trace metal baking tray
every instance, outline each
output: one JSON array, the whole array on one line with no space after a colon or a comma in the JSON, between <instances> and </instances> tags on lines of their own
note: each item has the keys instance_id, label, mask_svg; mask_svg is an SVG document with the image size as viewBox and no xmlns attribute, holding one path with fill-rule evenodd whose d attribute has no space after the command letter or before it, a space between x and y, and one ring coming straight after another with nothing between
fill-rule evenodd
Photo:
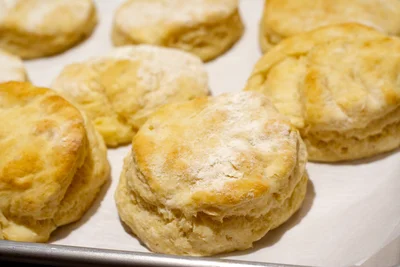
<instances>
[{"instance_id":1,"label":"metal baking tray","mask_svg":"<svg viewBox=\"0 0 400 267\"><path fill-rule=\"evenodd\" d=\"M305 255L310 251L314 252L321 260L321 264L328 259L312 249L324 244L317 240L319 235L324 243L328 232L319 233L319 226L306 228L310 232L316 232L315 236L310 235L300 238L295 235L289 240L291 251L283 248L284 254L280 259L273 259L279 251L275 250L281 244L275 241L281 238L281 233L302 221L300 226L307 225L310 207L319 202L314 200L315 195L326 196L320 192L321 181L312 176L309 191L309 197L302 214L275 232L274 238L270 239L274 246L270 245L267 249L257 251L263 256L257 258L255 254L247 253L234 260L222 260L217 257L200 258L196 257L179 257L163 255L147 252L145 248L139 244L135 238L125 233L119 221L112 196L121 168L123 156L126 152L123 147L121 151L110 150L109 157L112 168L112 182L104 188L102 195L88 213L79 221L75 224L63 227L67 231L61 232L57 230L52 241L46 244L40 244L5 241L0 241L0 261L23 262L64 266L190 266L219 267L236 266L297 267L301 265L276 264L271 262L282 262L294 264L317 264L313 262L296 260L296 256L291 253L299 252ZM226 55L206 65L210 75L210 85L214 95L233 90L241 90L256 61L260 55L257 39L257 26L261 13L263 0L241 0L246 24L246 32L244 38ZM49 86L51 82L59 73L64 65L104 53L112 48L110 37L113 10L124 0L97 0L99 11L100 23L94 35L82 44L65 53L52 58L26 61L29 76L32 82L40 86ZM370 173L380 175L384 169L396 168L400 174L399 157L393 157L382 161L383 165L377 164L376 169L360 165L365 175ZM334 179L334 176L347 178L346 173L352 171L351 166L345 166L345 171L339 171L333 166L324 166L324 179ZM355 238L348 248L338 245L335 249L343 248L353 254L357 250L362 250L363 242ZM382 209L375 210L376 217L381 218L381 212L385 215L390 212L391 204L399 202L394 198ZM398 196L400 185L389 184L387 188L393 191L390 196ZM304 252L300 249L304 241L309 242L309 250ZM319 166L311 165L311 175L318 171ZM231 72L235 65L240 65L240 72ZM333 249L331 244L326 248L328 253L332 254ZM328 237L338 237L341 241L345 238L336 234ZM373 243L379 246L384 245L383 240ZM293 240L298 240L300 245L293 244ZM96 242L92 239L101 239L102 242ZM353 223L353 229L360 225ZM298 228L297 232L307 233ZM347 230L347 223L342 230ZM398 216L400 212L392 212ZM348 190L348 195L354 191ZM378 267L389 265L385 263ZM285 256L292 255L291 259Z\"/></svg>"},{"instance_id":2,"label":"metal baking tray","mask_svg":"<svg viewBox=\"0 0 400 267\"><path fill-rule=\"evenodd\" d=\"M7 241L2 240L0 243L0 260L15 262L25 262L37 264L48 264L60 266L139 266L178 267L182 266L193 267L197 266L202 267L249 267L253 266L276 267L295 267L295 265L290 265L244 261L222 260L218 260L205 258L189 257L177 257L158 254L134 252L130 251L113 250L99 249L93 248L31 243Z\"/></svg>"}]
</instances>

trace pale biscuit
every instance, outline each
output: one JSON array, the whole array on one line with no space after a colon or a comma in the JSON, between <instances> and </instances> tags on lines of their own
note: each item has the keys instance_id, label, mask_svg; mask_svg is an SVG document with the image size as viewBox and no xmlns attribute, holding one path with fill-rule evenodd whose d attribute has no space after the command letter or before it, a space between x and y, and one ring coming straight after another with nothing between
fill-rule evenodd
<instances>
[{"instance_id":1,"label":"pale biscuit","mask_svg":"<svg viewBox=\"0 0 400 267\"><path fill-rule=\"evenodd\" d=\"M368 27L357 24L344 24L324 27L286 39L273 48L262 57L256 65L247 83L246 90L253 90L261 92L268 96L280 112L290 117L293 124L298 127L307 146L310 160L319 161L338 161L364 158L400 147L400 85L399 81L400 65L400 40L383 34Z\"/></svg>"},{"instance_id":2,"label":"pale biscuit","mask_svg":"<svg viewBox=\"0 0 400 267\"><path fill-rule=\"evenodd\" d=\"M24 65L21 59L16 56L10 54L0 49L0 83L3 83L9 81L25 81L28 79Z\"/></svg>"},{"instance_id":3,"label":"pale biscuit","mask_svg":"<svg viewBox=\"0 0 400 267\"><path fill-rule=\"evenodd\" d=\"M72 47L84 39L91 34L97 23L96 9L92 0L0 0L0 48L26 59L48 56L60 53Z\"/></svg>"},{"instance_id":4,"label":"pale biscuit","mask_svg":"<svg viewBox=\"0 0 400 267\"><path fill-rule=\"evenodd\" d=\"M107 55L89 60L85 62L68 65L54 82L52 87L74 102L87 113L97 129L102 135L107 145L112 147L129 143L135 133L145 121L150 114L166 103L182 101L209 94L207 73L203 64L200 59L188 53L174 49L144 45L123 47L115 49Z\"/></svg>"},{"instance_id":5,"label":"pale biscuit","mask_svg":"<svg viewBox=\"0 0 400 267\"><path fill-rule=\"evenodd\" d=\"M282 40L289 37L324 26L346 23L359 23L376 29L390 35L400 35L400 1L396 0L387 0L383 1L379 0L304 0L300 1L296 0L266 0L265 2L263 15L260 24L260 42L263 52L267 51Z\"/></svg>"},{"instance_id":6,"label":"pale biscuit","mask_svg":"<svg viewBox=\"0 0 400 267\"><path fill-rule=\"evenodd\" d=\"M3 156L0 165L0 239L34 242L46 242L52 232L58 227L78 220L90 206L102 186L109 176L109 169L106 147L101 137L75 107L51 90L43 88L36 88L28 83L11 82L0 85L0 115L3 126L0 130L0 150Z\"/></svg>"},{"instance_id":7,"label":"pale biscuit","mask_svg":"<svg viewBox=\"0 0 400 267\"><path fill-rule=\"evenodd\" d=\"M149 0L129 0L122 4L115 13L112 39L115 45L139 44L141 43L178 48L193 53L200 57L204 61L208 61L217 57L227 51L239 40L243 33L244 29L238 8L238 0Z\"/></svg>"},{"instance_id":8,"label":"pale biscuit","mask_svg":"<svg viewBox=\"0 0 400 267\"><path fill-rule=\"evenodd\" d=\"M160 109L149 118L133 139L132 150L126 158L115 197L120 217L145 244L154 252L173 254L202 256L250 248L254 242L260 239L270 230L285 222L301 205L306 193L307 179L305 168L307 159L306 150L298 132L285 117L278 113L265 96L255 92L240 92L167 105Z\"/></svg>"}]
</instances>

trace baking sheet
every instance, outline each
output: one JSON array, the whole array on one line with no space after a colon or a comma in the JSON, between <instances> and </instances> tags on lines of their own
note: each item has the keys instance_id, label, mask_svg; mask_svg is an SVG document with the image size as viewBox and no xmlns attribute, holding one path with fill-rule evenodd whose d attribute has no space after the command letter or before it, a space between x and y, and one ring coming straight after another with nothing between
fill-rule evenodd
<instances>
[{"instance_id":1,"label":"baking sheet","mask_svg":"<svg viewBox=\"0 0 400 267\"><path fill-rule=\"evenodd\" d=\"M400 236L400 152L396 151L369 160L343 164L317 164L309 163L307 168L310 178L307 196L302 209L284 225L268 234L250 250L217 256L221 258L265 262L319 266L350 266L362 263L392 241ZM63 227L54 233L51 243L58 244L108 249L117 249L144 252L148 251L136 238L132 237L119 220L113 197L125 155L130 147L124 147L117 149L110 149L108 155L112 168L112 181L105 186L95 204L79 222ZM261 55L258 43L258 23L261 15L263 0L242 0L240 4L241 12L246 28L245 34L238 44L225 55L207 64L211 88L214 96L224 92L238 91L242 89L255 63ZM45 59L27 61L26 64L31 81L37 85L48 86L66 64L83 60L92 56L100 55L112 49L110 37L113 13L122 0L96 0L99 13L99 25L91 38L79 46L61 55ZM389 257L396 257L396 251ZM386 266L384 262L379 266Z\"/></svg>"}]
</instances>

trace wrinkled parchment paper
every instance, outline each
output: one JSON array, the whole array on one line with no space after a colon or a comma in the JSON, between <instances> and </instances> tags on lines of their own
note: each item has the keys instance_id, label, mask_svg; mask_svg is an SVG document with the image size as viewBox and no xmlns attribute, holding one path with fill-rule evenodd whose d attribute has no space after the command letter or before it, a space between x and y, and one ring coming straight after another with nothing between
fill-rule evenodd
<instances>
[{"instance_id":1,"label":"wrinkled parchment paper","mask_svg":"<svg viewBox=\"0 0 400 267\"><path fill-rule=\"evenodd\" d=\"M241 260L319 266L350 266L362 263L392 241L400 236L400 151L377 157L367 161L333 165L308 163L310 179L307 196L302 209L284 225L268 234L250 250L223 255L218 257ZM146 248L127 232L121 224L115 207L113 195L118 181L124 156L130 147L117 148L109 151L109 158L112 168L112 181L104 187L99 198L84 218L77 223L62 228L54 233L51 243L57 244L147 252ZM261 55L258 43L258 25L262 10L263 0L241 0L241 11L246 27L245 35L237 45L223 56L207 64L212 92L216 95L225 92L238 91L243 88L254 64ZM99 15L99 24L93 36L81 45L63 54L51 58L28 61L26 63L31 80L38 85L49 86L64 65L104 53L112 48L110 37L113 12L122 1L116 0L97 0ZM395 250L383 259L390 263L389 257L397 257ZM385 262L381 262L378 266L386 266Z\"/></svg>"}]
</instances>

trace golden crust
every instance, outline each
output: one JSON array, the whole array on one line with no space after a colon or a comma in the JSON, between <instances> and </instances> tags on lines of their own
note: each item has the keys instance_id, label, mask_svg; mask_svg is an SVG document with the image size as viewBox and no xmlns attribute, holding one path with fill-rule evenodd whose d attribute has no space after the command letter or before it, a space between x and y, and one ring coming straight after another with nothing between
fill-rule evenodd
<instances>
[{"instance_id":1,"label":"golden crust","mask_svg":"<svg viewBox=\"0 0 400 267\"><path fill-rule=\"evenodd\" d=\"M122 4L115 13L113 26L112 39L116 46L142 43L176 48L190 52L198 56L204 61L208 61L214 59L228 50L240 39L244 31L244 27L238 9L238 0L197 0L189 2L182 0L175 0L171 1L159 0L152 1L142 0L129 0Z\"/></svg>"},{"instance_id":2,"label":"golden crust","mask_svg":"<svg viewBox=\"0 0 400 267\"><path fill-rule=\"evenodd\" d=\"M97 23L96 9L92 0L61 0L56 1L50 0L16 0L10 1L0 0L0 48L26 59L49 56L63 52L76 45L91 34Z\"/></svg>"},{"instance_id":3,"label":"golden crust","mask_svg":"<svg viewBox=\"0 0 400 267\"><path fill-rule=\"evenodd\" d=\"M400 108L400 99L398 79L400 64L400 40L391 38L369 28L354 23L325 27L286 39L266 53L257 63L246 85L246 90L253 90L267 94L279 111L290 117L292 123L300 129L309 151L309 159L320 161L335 161L362 158L399 147L400 143L389 136L379 134L388 126L399 122L397 114ZM379 148L374 145L380 137Z\"/></svg>"},{"instance_id":4,"label":"golden crust","mask_svg":"<svg viewBox=\"0 0 400 267\"><path fill-rule=\"evenodd\" d=\"M309 159L316 161L334 162L337 161L350 160L355 158L360 159L376 155L380 153L392 150L400 146L400 141L398 137L400 133L400 123L398 118L400 117L400 108L397 109L383 117L370 122L367 127L343 132L339 133L334 131L322 131L310 132L307 134L303 134L309 153Z\"/></svg>"},{"instance_id":5,"label":"golden crust","mask_svg":"<svg viewBox=\"0 0 400 267\"><path fill-rule=\"evenodd\" d=\"M146 120L149 115L163 104L182 101L209 94L207 73L200 59L192 55L178 50L144 45L115 48L112 52L102 57L66 66L62 72L53 83L52 88L60 92L83 109L94 123L95 127L102 135L107 145L112 147L131 142L134 134Z\"/></svg>"},{"instance_id":6,"label":"golden crust","mask_svg":"<svg viewBox=\"0 0 400 267\"><path fill-rule=\"evenodd\" d=\"M254 242L258 241L271 230L279 226L290 218L301 206L306 194L308 178L305 174L290 193L288 197L282 201L281 205L273 208L261 216L241 215L234 215L218 220L204 213L199 213L194 217L186 217L178 210L170 210L161 205L155 206L143 200L134 190L130 189L127 179L133 177L127 175L135 174L128 169L132 166L130 155L125 160L124 168L115 194L115 198L119 214L122 220L130 227L133 232L148 248L154 252L181 255L206 256L238 250L244 250L252 247Z\"/></svg>"},{"instance_id":7,"label":"golden crust","mask_svg":"<svg viewBox=\"0 0 400 267\"><path fill-rule=\"evenodd\" d=\"M78 219L88 207L99 189L106 179L104 173L108 172L106 153L102 139L94 138L95 134L76 108L52 91L44 88L37 88L28 83L10 82L0 85L0 114L3 126L0 131L0 149L4 156L0 165L0 237L4 239L22 241L45 242L49 237L51 232L58 226ZM72 201L70 196L79 198L79 207L71 205ZM79 188L73 186L81 180L89 183ZM93 168L91 163L94 157L101 167ZM81 193L71 192L75 191L82 191L86 194L83 198ZM89 185L93 191L85 191ZM59 215L68 210L68 214Z\"/></svg>"},{"instance_id":8,"label":"golden crust","mask_svg":"<svg viewBox=\"0 0 400 267\"><path fill-rule=\"evenodd\" d=\"M260 24L260 42L263 52L267 51L282 40L289 37L324 26L346 23L357 23L372 27L384 33L391 35L400 35L400 3L396 0L390 0L383 2L379 0L358 0L354 1L338 0L307 0L303 1L291 0L269 0L265 2L263 14Z\"/></svg>"},{"instance_id":9,"label":"golden crust","mask_svg":"<svg viewBox=\"0 0 400 267\"><path fill-rule=\"evenodd\" d=\"M110 167L107 158L107 148L100 134L95 129L89 119L84 116L85 122L85 126L89 143L89 149L83 165L77 171L55 215L53 220L57 227L76 221L82 217L84 213L88 210L98 194L103 184L106 182L110 175Z\"/></svg>"},{"instance_id":10,"label":"golden crust","mask_svg":"<svg viewBox=\"0 0 400 267\"><path fill-rule=\"evenodd\" d=\"M0 163L2 190L1 204L2 208L9 207L9 212L24 216L33 216L39 219L45 219L53 216L55 211L53 203L57 206L61 201L73 177L74 172L81 166L86 155L87 142L83 119L78 110L62 98L51 91L43 88L37 88L27 83L10 82L1 85L0 90L1 111L0 115L2 123L0 149L7 157Z\"/></svg>"},{"instance_id":11,"label":"golden crust","mask_svg":"<svg viewBox=\"0 0 400 267\"><path fill-rule=\"evenodd\" d=\"M133 139L132 152L126 159L116 199L121 217L152 250L165 253L199 255L208 255L250 247L252 243L260 238L274 225L278 225L287 219L300 205L304 197L306 180L305 169L307 158L305 147L297 130L293 128L287 120L275 110L269 101L259 93L242 92L234 94L226 94L213 98L201 98L183 103L170 104L161 108L150 117ZM181 223L189 225L200 223L199 228L203 227L199 221L207 222L205 227L214 227L215 232L203 240L199 232L187 238L179 233L189 229L178 229ZM169 240L173 243L183 241L184 247L179 248L179 243L173 246L155 238L143 228L144 216L149 216L149 228L153 222L155 235L172 235ZM238 229L236 234L233 228L238 227L257 227L253 235L247 235L253 229ZM213 248L214 237L225 241ZM289 209L285 203L292 197L296 198L295 203L291 203ZM267 222L264 220L278 217L283 219L279 222L272 220ZM175 221L173 225L164 225L166 219ZM297 185L301 187L299 195L293 193ZM244 226L246 220L254 220L254 224ZM129 212L136 211L140 213L138 218Z\"/></svg>"}]
</instances>

